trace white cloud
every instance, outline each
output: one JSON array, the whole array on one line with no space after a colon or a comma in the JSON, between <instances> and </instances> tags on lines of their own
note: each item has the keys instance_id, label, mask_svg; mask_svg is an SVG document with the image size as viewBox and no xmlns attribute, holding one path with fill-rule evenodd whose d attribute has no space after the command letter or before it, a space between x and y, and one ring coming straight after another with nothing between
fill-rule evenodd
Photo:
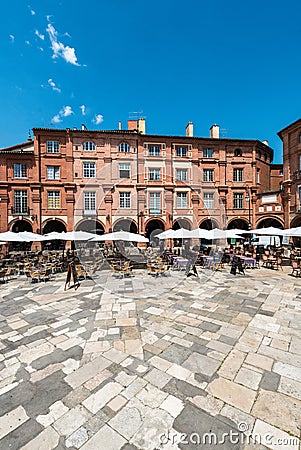
<instances>
[{"instance_id":1,"label":"white cloud","mask_svg":"<svg viewBox=\"0 0 301 450\"><path fill-rule=\"evenodd\" d=\"M64 106L61 110L59 114L63 117L67 117L73 114L74 114L71 107L69 106Z\"/></svg>"},{"instance_id":2,"label":"white cloud","mask_svg":"<svg viewBox=\"0 0 301 450\"><path fill-rule=\"evenodd\" d=\"M54 91L61 92L61 89L57 87L54 81L50 78L49 80L48 78L48 83Z\"/></svg>"},{"instance_id":3,"label":"white cloud","mask_svg":"<svg viewBox=\"0 0 301 450\"><path fill-rule=\"evenodd\" d=\"M97 114L92 120L92 122L96 124L97 125L103 122L103 115L99 114Z\"/></svg>"},{"instance_id":4,"label":"white cloud","mask_svg":"<svg viewBox=\"0 0 301 450\"><path fill-rule=\"evenodd\" d=\"M55 123L54 124L62 122L62 121L59 114L56 115L52 118L51 123Z\"/></svg>"},{"instance_id":5,"label":"white cloud","mask_svg":"<svg viewBox=\"0 0 301 450\"><path fill-rule=\"evenodd\" d=\"M51 121L51 123L56 124L62 122L62 118L65 117L67 117L75 113L73 111L71 107L72 106L63 106L63 107L59 112L59 113L54 116Z\"/></svg>"},{"instance_id":6,"label":"white cloud","mask_svg":"<svg viewBox=\"0 0 301 450\"><path fill-rule=\"evenodd\" d=\"M31 15L35 15L37 13L35 11L31 9L30 11Z\"/></svg>"},{"instance_id":7,"label":"white cloud","mask_svg":"<svg viewBox=\"0 0 301 450\"><path fill-rule=\"evenodd\" d=\"M32 45L29 43L31 42L27 40L24 42L28 45Z\"/></svg>"},{"instance_id":8,"label":"white cloud","mask_svg":"<svg viewBox=\"0 0 301 450\"><path fill-rule=\"evenodd\" d=\"M46 39L44 38L46 37L42 34L38 32L40 31L36 30L35 31L35 35L37 36L42 40Z\"/></svg>"},{"instance_id":9,"label":"white cloud","mask_svg":"<svg viewBox=\"0 0 301 450\"><path fill-rule=\"evenodd\" d=\"M80 108L83 116L84 115L86 114L86 106L85 105L81 105Z\"/></svg>"},{"instance_id":10,"label":"white cloud","mask_svg":"<svg viewBox=\"0 0 301 450\"><path fill-rule=\"evenodd\" d=\"M75 48L69 47L70 46L65 46L63 43L58 40L58 33L55 29L51 23L49 23L46 30L49 36L53 53L52 58L56 58L61 57L68 63L78 66L80 66L80 65L77 61L77 57L75 53Z\"/></svg>"},{"instance_id":11,"label":"white cloud","mask_svg":"<svg viewBox=\"0 0 301 450\"><path fill-rule=\"evenodd\" d=\"M9 36L11 40L11 41L13 44L15 40L15 36L11 34Z\"/></svg>"}]
</instances>

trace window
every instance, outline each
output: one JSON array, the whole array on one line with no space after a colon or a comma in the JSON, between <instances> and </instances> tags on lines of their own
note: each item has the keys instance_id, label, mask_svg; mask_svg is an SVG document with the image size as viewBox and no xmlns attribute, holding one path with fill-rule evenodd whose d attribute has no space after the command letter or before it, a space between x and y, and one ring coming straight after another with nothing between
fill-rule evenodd
<instances>
[{"instance_id":1,"label":"window","mask_svg":"<svg viewBox=\"0 0 301 450\"><path fill-rule=\"evenodd\" d=\"M18 164L14 164L14 178L26 178L27 175L26 164L20 164L16 163Z\"/></svg>"},{"instance_id":2,"label":"window","mask_svg":"<svg viewBox=\"0 0 301 450\"><path fill-rule=\"evenodd\" d=\"M183 146L176 146L176 156L179 157L186 157L187 155L187 147Z\"/></svg>"},{"instance_id":3,"label":"window","mask_svg":"<svg viewBox=\"0 0 301 450\"><path fill-rule=\"evenodd\" d=\"M262 154L260 153L262 152L258 151L257 154L258 159L261 159Z\"/></svg>"},{"instance_id":4,"label":"window","mask_svg":"<svg viewBox=\"0 0 301 450\"><path fill-rule=\"evenodd\" d=\"M149 169L149 180L154 181L160 181L160 169Z\"/></svg>"},{"instance_id":5,"label":"window","mask_svg":"<svg viewBox=\"0 0 301 450\"><path fill-rule=\"evenodd\" d=\"M47 153L59 153L59 141L53 140L48 140L50 141L46 141L46 149Z\"/></svg>"},{"instance_id":6,"label":"window","mask_svg":"<svg viewBox=\"0 0 301 450\"><path fill-rule=\"evenodd\" d=\"M203 181L206 182L213 182L214 180L214 169L204 169L203 174Z\"/></svg>"},{"instance_id":7,"label":"window","mask_svg":"<svg viewBox=\"0 0 301 450\"><path fill-rule=\"evenodd\" d=\"M130 178L130 163L123 163L119 164L119 177L122 178Z\"/></svg>"},{"instance_id":8,"label":"window","mask_svg":"<svg viewBox=\"0 0 301 450\"><path fill-rule=\"evenodd\" d=\"M242 182L243 180L243 169L239 168L235 168L233 171L233 180L236 182Z\"/></svg>"},{"instance_id":9,"label":"window","mask_svg":"<svg viewBox=\"0 0 301 450\"><path fill-rule=\"evenodd\" d=\"M126 152L126 153L130 152L130 145L126 143L123 142L119 144L119 152Z\"/></svg>"},{"instance_id":10,"label":"window","mask_svg":"<svg viewBox=\"0 0 301 450\"><path fill-rule=\"evenodd\" d=\"M150 193L150 214L160 214L161 212L161 197L160 192L153 192L155 193Z\"/></svg>"},{"instance_id":11,"label":"window","mask_svg":"<svg viewBox=\"0 0 301 450\"><path fill-rule=\"evenodd\" d=\"M237 157L241 157L242 155L242 150L238 148L234 150L234 156Z\"/></svg>"},{"instance_id":12,"label":"window","mask_svg":"<svg viewBox=\"0 0 301 450\"><path fill-rule=\"evenodd\" d=\"M119 207L122 208L129 208L131 207L130 196L130 192L120 192L119 195Z\"/></svg>"},{"instance_id":13,"label":"window","mask_svg":"<svg viewBox=\"0 0 301 450\"><path fill-rule=\"evenodd\" d=\"M83 165L83 177L86 178L95 178L96 176L96 171L95 162L84 162Z\"/></svg>"},{"instance_id":14,"label":"window","mask_svg":"<svg viewBox=\"0 0 301 450\"><path fill-rule=\"evenodd\" d=\"M299 171L301 171L301 155L299 155Z\"/></svg>"},{"instance_id":15,"label":"window","mask_svg":"<svg viewBox=\"0 0 301 450\"><path fill-rule=\"evenodd\" d=\"M204 148L203 151L203 158L213 158L213 149L211 148Z\"/></svg>"},{"instance_id":16,"label":"window","mask_svg":"<svg viewBox=\"0 0 301 450\"><path fill-rule=\"evenodd\" d=\"M244 194L242 193L234 193L234 209L242 209L244 208L243 201Z\"/></svg>"},{"instance_id":17,"label":"window","mask_svg":"<svg viewBox=\"0 0 301 450\"><path fill-rule=\"evenodd\" d=\"M260 183L260 169L257 169L256 176L256 182L259 183Z\"/></svg>"},{"instance_id":18,"label":"window","mask_svg":"<svg viewBox=\"0 0 301 450\"><path fill-rule=\"evenodd\" d=\"M14 193L14 213L17 214L27 214L28 212L27 192L26 190L15 190Z\"/></svg>"},{"instance_id":19,"label":"window","mask_svg":"<svg viewBox=\"0 0 301 450\"><path fill-rule=\"evenodd\" d=\"M48 209L60 209L61 202L60 199L60 191L48 191Z\"/></svg>"},{"instance_id":20,"label":"window","mask_svg":"<svg viewBox=\"0 0 301 450\"><path fill-rule=\"evenodd\" d=\"M214 209L214 193L204 193L204 208L209 209Z\"/></svg>"},{"instance_id":21,"label":"window","mask_svg":"<svg viewBox=\"0 0 301 450\"><path fill-rule=\"evenodd\" d=\"M177 194L176 203L176 207L179 208L187 208L187 192L178 192Z\"/></svg>"},{"instance_id":22,"label":"window","mask_svg":"<svg viewBox=\"0 0 301 450\"><path fill-rule=\"evenodd\" d=\"M149 145L148 150L149 148L149 156L160 156L160 145Z\"/></svg>"},{"instance_id":23,"label":"window","mask_svg":"<svg viewBox=\"0 0 301 450\"><path fill-rule=\"evenodd\" d=\"M301 133L299 133L299 143L301 143Z\"/></svg>"},{"instance_id":24,"label":"window","mask_svg":"<svg viewBox=\"0 0 301 450\"><path fill-rule=\"evenodd\" d=\"M96 211L96 192L84 192L84 211L87 212L91 212L95 213Z\"/></svg>"},{"instance_id":25,"label":"window","mask_svg":"<svg viewBox=\"0 0 301 450\"><path fill-rule=\"evenodd\" d=\"M95 151L95 144L93 143L94 142L88 141L84 143L83 144L83 150L86 151Z\"/></svg>"},{"instance_id":26,"label":"window","mask_svg":"<svg viewBox=\"0 0 301 450\"><path fill-rule=\"evenodd\" d=\"M176 180L179 181L187 181L187 169L176 169Z\"/></svg>"},{"instance_id":27,"label":"window","mask_svg":"<svg viewBox=\"0 0 301 450\"><path fill-rule=\"evenodd\" d=\"M47 179L52 180L59 180L60 178L60 167L58 166L47 166Z\"/></svg>"}]
</instances>

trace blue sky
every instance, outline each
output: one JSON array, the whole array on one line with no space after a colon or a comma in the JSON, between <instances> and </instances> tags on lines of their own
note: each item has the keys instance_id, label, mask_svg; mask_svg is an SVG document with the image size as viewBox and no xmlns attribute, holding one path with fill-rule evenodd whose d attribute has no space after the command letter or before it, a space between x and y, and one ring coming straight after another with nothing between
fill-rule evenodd
<instances>
[{"instance_id":1,"label":"blue sky","mask_svg":"<svg viewBox=\"0 0 301 450\"><path fill-rule=\"evenodd\" d=\"M211 1L193 0L187 2L176 0L147 1L129 0L90 0L85 2L44 0L12 0L2 2L2 22L0 32L0 48L2 64L0 90L1 105L0 148L27 140L28 129L34 127L80 127L83 122L90 129L116 129L119 119L124 127L132 112L141 111L146 120L148 133L183 135L188 121L194 122L195 135L207 137L212 123L220 124L222 137L233 138L267 139L275 152L274 162L281 162L282 143L275 133L300 117L301 94L300 85L301 63L300 53L301 29L300 25L301 5L300 0L289 0L285 2L220 0Z\"/></svg>"}]
</instances>

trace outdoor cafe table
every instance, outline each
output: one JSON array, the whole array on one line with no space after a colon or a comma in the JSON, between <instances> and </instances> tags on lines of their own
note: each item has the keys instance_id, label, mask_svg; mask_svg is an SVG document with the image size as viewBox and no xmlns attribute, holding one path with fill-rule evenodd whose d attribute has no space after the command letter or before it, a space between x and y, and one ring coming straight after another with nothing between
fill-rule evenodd
<instances>
[{"instance_id":1,"label":"outdoor cafe table","mask_svg":"<svg viewBox=\"0 0 301 450\"><path fill-rule=\"evenodd\" d=\"M256 260L253 258L252 257L240 256L240 258L245 268L246 267L250 267L255 268L256 266Z\"/></svg>"},{"instance_id":2,"label":"outdoor cafe table","mask_svg":"<svg viewBox=\"0 0 301 450\"><path fill-rule=\"evenodd\" d=\"M173 264L175 269L180 270L186 268L188 260L184 258L180 257L176 257L174 258L173 259Z\"/></svg>"}]
</instances>

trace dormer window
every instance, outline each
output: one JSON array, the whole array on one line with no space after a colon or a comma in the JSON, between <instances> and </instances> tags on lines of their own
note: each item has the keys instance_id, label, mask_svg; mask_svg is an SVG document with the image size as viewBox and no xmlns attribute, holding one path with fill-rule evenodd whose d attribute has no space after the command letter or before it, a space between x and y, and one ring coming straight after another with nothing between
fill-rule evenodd
<instances>
[{"instance_id":1,"label":"dormer window","mask_svg":"<svg viewBox=\"0 0 301 450\"><path fill-rule=\"evenodd\" d=\"M119 152L123 152L127 153L130 152L130 145L124 142L123 142L119 144Z\"/></svg>"},{"instance_id":2,"label":"dormer window","mask_svg":"<svg viewBox=\"0 0 301 450\"><path fill-rule=\"evenodd\" d=\"M241 157L242 155L242 150L238 148L234 150L234 156L237 157Z\"/></svg>"},{"instance_id":3,"label":"dormer window","mask_svg":"<svg viewBox=\"0 0 301 450\"><path fill-rule=\"evenodd\" d=\"M85 142L83 144L83 150L86 151L95 151L95 144L93 142L89 141Z\"/></svg>"}]
</instances>

